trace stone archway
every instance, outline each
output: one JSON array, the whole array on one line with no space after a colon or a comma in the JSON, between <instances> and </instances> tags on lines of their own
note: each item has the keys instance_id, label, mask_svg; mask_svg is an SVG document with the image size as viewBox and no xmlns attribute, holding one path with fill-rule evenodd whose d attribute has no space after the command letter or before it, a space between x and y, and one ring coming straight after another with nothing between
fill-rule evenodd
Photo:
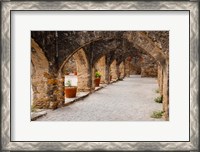
<instances>
[{"instance_id":1,"label":"stone archway","mask_svg":"<svg viewBox=\"0 0 200 152\"><path fill-rule=\"evenodd\" d=\"M48 73L49 68L49 64L47 59L44 53L37 43L32 39L31 40L31 68L32 88L31 88L33 92L32 93L33 97L31 98L33 99L32 103L34 108L49 108L49 103L50 105L48 92L49 90L48 85L48 81L45 77L44 79L44 75Z\"/></svg>"},{"instance_id":2,"label":"stone archway","mask_svg":"<svg viewBox=\"0 0 200 152\"><path fill-rule=\"evenodd\" d=\"M59 33L57 38L58 42L58 47L59 53L63 56L59 56L58 63L54 62L58 65L54 66L60 67L61 63L65 63L62 61L64 60L75 53L86 45L93 43L95 41L99 41L104 39L107 40L112 38L113 39L117 39L117 41L123 41L123 43L119 43L119 47L122 47L123 50L129 50L130 46L126 47L128 45L124 44L124 40L126 40L132 44L132 46L145 52L146 52L152 56L158 62L162 69L162 76L163 80L159 83L162 83L163 88L162 88L164 103L163 102L164 108L165 113L166 111L166 118L168 117L167 113L168 113L168 100L169 94L168 96L169 86L168 77L169 73L168 68L169 64L168 63L168 58L166 57L166 53L154 42L152 38L151 38L146 34L147 32L138 31L134 32L135 31L121 32L109 32L109 35L107 32L103 31L98 32L98 37L96 37L96 35L95 31L91 31L77 32L74 31L70 32L62 33L62 37L59 37ZM50 48L53 53L52 54L56 51L54 51L54 47L56 46L57 42L53 43L52 42L56 36L56 35L52 33L52 39L50 39L48 33L43 35L46 37L46 41L41 41L41 39L39 36L37 42L42 44L44 47L41 48L45 48L45 43L42 42L48 42L49 45L50 43L52 48ZM91 73L94 73L92 67L89 66L94 62L92 60L94 52L97 49L95 47L94 51L85 51L89 57L87 58L92 57L88 61L89 63L88 74L89 79L93 79L93 77ZM88 82L87 86L91 88L93 80L88 80ZM54 61L55 57L51 57L53 58L47 58L49 59L49 63L55 63L51 61ZM105 46L112 47L111 42L110 44L106 42ZM48 49L45 53L49 53L49 48ZM65 34L70 34L71 32L72 36L67 35ZM125 60L125 69L127 64ZM102 44L98 46L102 47ZM117 49L115 48L111 48L115 50ZM126 73L130 73L127 70ZM102 48L106 51L107 49ZM91 34L93 35L91 38ZM116 44L118 43L114 43L112 44ZM62 46L62 48L59 47ZM61 30L60 33L62 32ZM111 35L113 36L108 36Z\"/></svg>"},{"instance_id":3,"label":"stone archway","mask_svg":"<svg viewBox=\"0 0 200 152\"><path fill-rule=\"evenodd\" d=\"M100 72L101 76L101 82L99 83L106 83L106 60L105 56L103 56L96 62L95 67L95 69Z\"/></svg>"},{"instance_id":4,"label":"stone archway","mask_svg":"<svg viewBox=\"0 0 200 152\"><path fill-rule=\"evenodd\" d=\"M77 86L77 90L80 92L87 92L91 90L90 81L90 73L88 60L85 53L83 49L81 48L72 55L67 58L62 65L59 71L63 75L64 75L63 71L65 71L64 68L66 68L66 64L68 64L68 61L73 59L75 63L75 64L73 65L77 67L75 68L76 67L72 67L69 69L74 69L72 70L71 71L75 70L76 69L77 74L77 81L78 79Z\"/></svg>"},{"instance_id":5,"label":"stone archway","mask_svg":"<svg viewBox=\"0 0 200 152\"><path fill-rule=\"evenodd\" d=\"M73 56L75 60L77 66L77 70L78 86L78 91L84 91L82 92L89 91L91 90L90 82L90 78L89 65L88 60L85 53L83 49L82 48L76 52Z\"/></svg>"}]
</instances>

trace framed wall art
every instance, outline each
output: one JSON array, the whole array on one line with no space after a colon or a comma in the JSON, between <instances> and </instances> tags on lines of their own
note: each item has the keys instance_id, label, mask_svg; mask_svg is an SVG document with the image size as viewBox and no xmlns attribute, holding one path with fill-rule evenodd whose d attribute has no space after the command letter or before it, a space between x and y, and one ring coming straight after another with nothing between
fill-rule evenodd
<instances>
[{"instance_id":1,"label":"framed wall art","mask_svg":"<svg viewBox=\"0 0 200 152\"><path fill-rule=\"evenodd\" d=\"M137 1L104 1L100 2L90 1L1 1L1 49L1 93L2 97L1 112L1 140L2 150L33 150L37 151L48 150L86 150L130 150L135 151L142 150L184 151L199 150L199 109L198 104L199 48L199 1L183 1L171 2L157 1L153 2Z\"/></svg>"}]
</instances>

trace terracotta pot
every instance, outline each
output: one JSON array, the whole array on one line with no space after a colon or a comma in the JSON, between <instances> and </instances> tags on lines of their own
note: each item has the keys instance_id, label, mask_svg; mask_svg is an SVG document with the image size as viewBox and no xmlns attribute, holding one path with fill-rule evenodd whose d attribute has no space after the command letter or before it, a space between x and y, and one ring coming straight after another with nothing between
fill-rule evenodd
<instances>
[{"instance_id":1,"label":"terracotta pot","mask_svg":"<svg viewBox=\"0 0 200 152\"><path fill-rule=\"evenodd\" d=\"M110 82L112 79L112 75L110 75Z\"/></svg>"},{"instance_id":2,"label":"terracotta pot","mask_svg":"<svg viewBox=\"0 0 200 152\"><path fill-rule=\"evenodd\" d=\"M74 75L77 75L77 72L74 72Z\"/></svg>"},{"instance_id":3,"label":"terracotta pot","mask_svg":"<svg viewBox=\"0 0 200 152\"><path fill-rule=\"evenodd\" d=\"M76 97L77 87L71 86L73 87L65 87L65 94L66 98L72 98Z\"/></svg>"},{"instance_id":4,"label":"terracotta pot","mask_svg":"<svg viewBox=\"0 0 200 152\"><path fill-rule=\"evenodd\" d=\"M95 86L98 87L100 83L100 79L102 78L95 78L94 83L95 81Z\"/></svg>"}]
</instances>

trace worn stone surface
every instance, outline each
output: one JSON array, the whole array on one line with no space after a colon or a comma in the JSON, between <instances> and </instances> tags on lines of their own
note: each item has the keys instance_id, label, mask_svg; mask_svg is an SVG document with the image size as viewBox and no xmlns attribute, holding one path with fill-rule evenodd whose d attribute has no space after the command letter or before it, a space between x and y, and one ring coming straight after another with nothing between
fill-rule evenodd
<instances>
[{"instance_id":1,"label":"worn stone surface","mask_svg":"<svg viewBox=\"0 0 200 152\"><path fill-rule=\"evenodd\" d=\"M125 74L125 69L124 62L120 62L122 63L119 65L119 78L124 78Z\"/></svg>"},{"instance_id":2,"label":"worn stone surface","mask_svg":"<svg viewBox=\"0 0 200 152\"><path fill-rule=\"evenodd\" d=\"M118 79L118 75L117 68L116 60L114 60L110 66L110 73L111 75L113 80L117 80Z\"/></svg>"},{"instance_id":3,"label":"worn stone surface","mask_svg":"<svg viewBox=\"0 0 200 152\"><path fill-rule=\"evenodd\" d=\"M78 85L78 91L84 92L85 91L90 91L90 87L89 78L90 80L89 66L87 58L85 53L83 49L81 49L77 51L73 56L76 62L77 67L77 71Z\"/></svg>"},{"instance_id":4,"label":"worn stone surface","mask_svg":"<svg viewBox=\"0 0 200 152\"><path fill-rule=\"evenodd\" d=\"M128 77L130 76L130 62L127 58L125 61L125 76Z\"/></svg>"},{"instance_id":5,"label":"worn stone surface","mask_svg":"<svg viewBox=\"0 0 200 152\"><path fill-rule=\"evenodd\" d=\"M73 57L72 55L71 59L70 57L68 61L67 61L62 69L62 73L66 75L67 75L71 73L77 72L77 66L74 58Z\"/></svg>"},{"instance_id":6,"label":"worn stone surface","mask_svg":"<svg viewBox=\"0 0 200 152\"><path fill-rule=\"evenodd\" d=\"M159 86L157 86L155 78L142 78L138 76L130 76L129 78L125 78L124 81L119 81L110 85L100 90L95 92L89 96L69 106L55 110L49 113L43 117L38 119L38 121L163 121L163 119L157 119L151 118L151 114L155 111L162 110L162 104L154 102L154 98L158 95L155 93L155 89ZM145 95L142 94L140 90L144 90L143 91Z\"/></svg>"}]
</instances>

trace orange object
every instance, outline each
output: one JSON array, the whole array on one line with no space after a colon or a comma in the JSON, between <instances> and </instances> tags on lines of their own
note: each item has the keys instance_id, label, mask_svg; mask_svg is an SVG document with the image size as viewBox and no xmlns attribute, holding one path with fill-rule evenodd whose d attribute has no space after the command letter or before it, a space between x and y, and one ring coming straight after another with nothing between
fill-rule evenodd
<instances>
[{"instance_id":1,"label":"orange object","mask_svg":"<svg viewBox=\"0 0 200 152\"><path fill-rule=\"evenodd\" d=\"M76 97L77 87L65 87L65 94L66 98L72 98Z\"/></svg>"},{"instance_id":2,"label":"orange object","mask_svg":"<svg viewBox=\"0 0 200 152\"><path fill-rule=\"evenodd\" d=\"M95 81L95 86L98 87L100 83L100 78L95 78L94 83Z\"/></svg>"}]
</instances>

